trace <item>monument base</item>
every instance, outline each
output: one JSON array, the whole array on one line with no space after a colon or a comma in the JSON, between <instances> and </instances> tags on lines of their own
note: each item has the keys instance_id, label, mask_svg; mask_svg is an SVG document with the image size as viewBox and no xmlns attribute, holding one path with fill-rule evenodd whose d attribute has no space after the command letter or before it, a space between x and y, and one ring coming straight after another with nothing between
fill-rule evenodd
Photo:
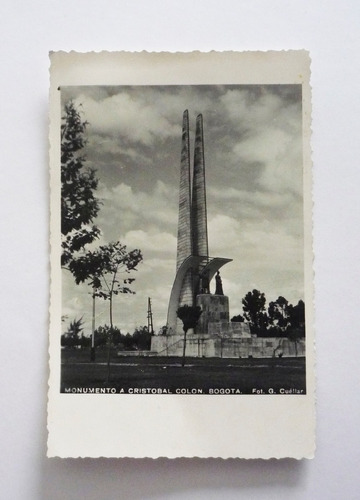
<instances>
[{"instance_id":1,"label":"monument base","mask_svg":"<svg viewBox=\"0 0 360 500\"><path fill-rule=\"evenodd\" d=\"M305 339L301 339L296 343L286 338L264 338L238 335L230 337L196 334L188 334L186 344L186 357L202 357L209 358L213 357L226 358L254 358L293 357L301 357L305 356ZM183 352L183 335L172 335L162 336L158 335L152 337L151 346L151 354L158 356L168 356L181 357ZM243 323L231 323L233 324L248 326Z\"/></svg>"},{"instance_id":2,"label":"monument base","mask_svg":"<svg viewBox=\"0 0 360 500\"><path fill-rule=\"evenodd\" d=\"M196 328L196 333L204 334L208 334L209 323L229 323L229 300L227 296L223 295L203 294L199 294L196 298L196 305L200 307L202 311L198 324Z\"/></svg>"},{"instance_id":3,"label":"monument base","mask_svg":"<svg viewBox=\"0 0 360 500\"><path fill-rule=\"evenodd\" d=\"M249 324L244 322L229 322L229 299L226 295L206 294L199 294L196 298L196 305L200 307L202 311L195 333L192 329L187 332L186 349L186 356L195 357L248 358L299 357L305 356L305 340L299 340L296 344L287 338L262 338L251 335ZM179 357L183 356L184 334L180 328L181 322L178 322L176 333L153 336L151 340L151 350L148 355L159 356L172 356Z\"/></svg>"}]
</instances>

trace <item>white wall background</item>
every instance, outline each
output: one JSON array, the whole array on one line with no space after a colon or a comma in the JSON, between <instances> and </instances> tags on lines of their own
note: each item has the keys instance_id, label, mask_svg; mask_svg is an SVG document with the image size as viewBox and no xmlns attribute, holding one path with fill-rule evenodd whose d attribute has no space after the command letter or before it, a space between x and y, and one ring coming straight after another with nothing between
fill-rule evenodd
<instances>
[{"instance_id":1,"label":"white wall background","mask_svg":"<svg viewBox=\"0 0 360 500\"><path fill-rule=\"evenodd\" d=\"M359 280L360 212L360 150L359 49L360 3L356 0L291 0L205 0L71 1L35 0L25 3L18 0L2 0L0 12L1 101L0 192L1 256L0 260L1 328L0 370L1 374L1 399L0 496L5 499L46 500L81 499L93 500L122 499L319 499L359 499L358 465L360 460L359 401L360 381ZM74 460L46 459L47 322L48 318L48 193L47 148L48 50L108 50L189 51L270 49L303 48L310 50L312 58L314 196L314 219L318 400L317 452L313 461L176 460Z\"/></svg>"}]
</instances>

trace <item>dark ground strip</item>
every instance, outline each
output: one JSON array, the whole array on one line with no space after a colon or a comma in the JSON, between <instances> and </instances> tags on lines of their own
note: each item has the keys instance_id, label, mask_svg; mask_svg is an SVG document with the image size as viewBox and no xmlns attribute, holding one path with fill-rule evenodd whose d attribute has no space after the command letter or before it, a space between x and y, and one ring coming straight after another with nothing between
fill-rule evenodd
<instances>
[{"instance_id":1,"label":"dark ground strip","mask_svg":"<svg viewBox=\"0 0 360 500\"><path fill-rule=\"evenodd\" d=\"M271 393L278 394L289 390L296 394L305 394L306 381L305 376L305 358L242 359L206 358L187 358L185 367L181 367L181 358L136 357L114 358L111 362L110 384L105 383L107 376L107 367L104 359L100 360L98 355L96 363L90 363L88 359L75 353L70 354L66 353L63 357L63 362L61 370L61 393L66 389L81 388L98 388L111 387L118 393L122 390L125 394L136 389L159 389L174 394L181 390L186 390L206 394L215 389L233 389L237 391L231 394L267 394Z\"/></svg>"}]
</instances>

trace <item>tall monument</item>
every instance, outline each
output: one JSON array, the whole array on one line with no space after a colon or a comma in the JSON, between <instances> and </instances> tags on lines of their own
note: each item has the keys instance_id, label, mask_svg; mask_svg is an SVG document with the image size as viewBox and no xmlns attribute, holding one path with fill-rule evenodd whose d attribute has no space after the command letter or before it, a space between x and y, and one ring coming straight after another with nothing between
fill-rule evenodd
<instances>
[{"instance_id":1,"label":"tall monument","mask_svg":"<svg viewBox=\"0 0 360 500\"><path fill-rule=\"evenodd\" d=\"M191 176L189 126L189 113L186 109L183 114L183 121L181 149L179 203L176 274L169 302L167 325L169 333L174 335L182 332L182 323L177 317L176 312L179 307L186 304L191 306L199 305L203 312L199 322L199 329L206 335L209 322L229 321L228 298L223 295L210 295L210 283L213 277L223 265L231 261L231 259L216 257L209 257L208 240L204 145L203 118L200 113L196 119L195 143L192 182L191 186Z\"/></svg>"}]
</instances>

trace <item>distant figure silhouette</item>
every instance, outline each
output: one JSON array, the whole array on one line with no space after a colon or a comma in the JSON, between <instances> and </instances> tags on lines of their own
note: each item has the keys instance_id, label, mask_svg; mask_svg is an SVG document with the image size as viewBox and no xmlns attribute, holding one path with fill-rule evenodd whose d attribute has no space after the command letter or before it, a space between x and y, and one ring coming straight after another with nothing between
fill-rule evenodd
<instances>
[{"instance_id":1,"label":"distant figure silhouette","mask_svg":"<svg viewBox=\"0 0 360 500\"><path fill-rule=\"evenodd\" d=\"M215 278L216 284L215 294L218 295L224 295L222 284L222 279L221 279L219 271L218 270Z\"/></svg>"}]
</instances>

